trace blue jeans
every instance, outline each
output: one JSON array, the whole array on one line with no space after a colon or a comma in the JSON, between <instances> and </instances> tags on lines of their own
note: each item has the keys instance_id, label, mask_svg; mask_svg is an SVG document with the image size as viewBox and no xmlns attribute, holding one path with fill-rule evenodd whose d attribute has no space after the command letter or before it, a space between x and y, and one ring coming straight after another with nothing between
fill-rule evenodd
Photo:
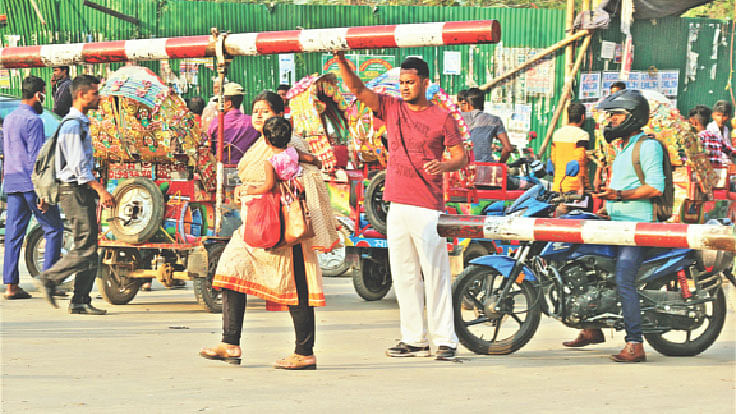
<instances>
[{"instance_id":1,"label":"blue jeans","mask_svg":"<svg viewBox=\"0 0 736 414\"><path fill-rule=\"evenodd\" d=\"M643 342L641 327L641 318L639 297L636 280L639 269L643 261L646 248L637 246L619 246L616 267L616 281L618 292L621 302L626 333L625 342Z\"/></svg>"},{"instance_id":2,"label":"blue jeans","mask_svg":"<svg viewBox=\"0 0 736 414\"><path fill-rule=\"evenodd\" d=\"M4 258L3 269L3 280L5 284L19 284L19 272L18 268L21 248L32 213L42 227L46 243L44 255L43 271L49 268L59 259L63 238L63 223L57 206L50 206L46 213L42 213L37 207L37 199L34 191L8 193Z\"/></svg>"}]
</instances>

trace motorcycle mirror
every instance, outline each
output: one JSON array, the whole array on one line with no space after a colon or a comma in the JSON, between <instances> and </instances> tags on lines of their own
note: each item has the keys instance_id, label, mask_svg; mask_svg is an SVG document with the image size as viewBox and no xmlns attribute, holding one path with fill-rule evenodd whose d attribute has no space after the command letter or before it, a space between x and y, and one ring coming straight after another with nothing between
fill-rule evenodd
<instances>
[{"instance_id":1,"label":"motorcycle mirror","mask_svg":"<svg viewBox=\"0 0 736 414\"><path fill-rule=\"evenodd\" d=\"M573 160L569 162L568 162L566 166L566 170L565 175L568 177L575 177L579 174L580 170L580 165L578 161L579 160Z\"/></svg>"}]
</instances>

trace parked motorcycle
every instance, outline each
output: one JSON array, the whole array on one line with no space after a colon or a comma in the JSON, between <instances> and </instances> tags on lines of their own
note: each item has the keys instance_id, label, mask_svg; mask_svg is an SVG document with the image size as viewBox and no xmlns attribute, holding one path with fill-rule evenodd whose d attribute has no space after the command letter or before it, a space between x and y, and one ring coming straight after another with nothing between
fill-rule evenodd
<instances>
[{"instance_id":1,"label":"parked motorcycle","mask_svg":"<svg viewBox=\"0 0 736 414\"><path fill-rule=\"evenodd\" d=\"M570 328L605 328L624 329L624 323L616 287L615 272L617 247L606 245L580 245L562 242L537 242L522 242L513 256L489 255L475 258L453 284L453 306L456 332L461 343L474 353L490 355L510 354L521 348L532 338L538 327L542 313L557 319ZM722 286L724 276L733 282L733 253L664 248L649 248L637 277L641 304L643 334L649 344L661 354L673 356L694 356L704 351L714 343L723 328L726 312L726 302ZM541 182L527 192L505 211L507 216L552 217L558 203L576 201L580 196L565 195L547 190ZM574 211L562 218L594 220L600 218L590 212ZM727 220L721 220L722 225L733 225Z\"/></svg>"}]
</instances>

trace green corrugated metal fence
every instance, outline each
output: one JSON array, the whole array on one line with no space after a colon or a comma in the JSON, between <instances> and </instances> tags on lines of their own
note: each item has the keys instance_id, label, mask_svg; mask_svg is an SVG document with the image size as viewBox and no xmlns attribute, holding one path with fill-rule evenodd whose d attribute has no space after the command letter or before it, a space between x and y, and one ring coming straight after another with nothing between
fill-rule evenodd
<instances>
[{"instance_id":1,"label":"green corrugated metal fence","mask_svg":"<svg viewBox=\"0 0 736 414\"><path fill-rule=\"evenodd\" d=\"M209 33L211 27L236 33L302 28L307 29L318 28L460 20L497 19L501 22L503 47L540 48L548 46L564 37L564 11L543 9L450 7L386 7L350 6L311 6L279 5L270 10L267 6L240 3L169 0L95 0L99 4L140 19L140 27L82 5L83 0L35 0L47 24L42 26L28 0L2 0L0 11L8 15L8 25L0 29L1 35L18 34L22 36L21 45L164 37ZM633 30L636 51L632 70L645 70L651 66L661 69L676 69L680 71L679 108L684 110L697 103L711 104L717 98L726 97L725 87L729 70L728 46L719 46L718 67L715 80L700 73L695 82L684 85L685 51L689 24L693 22L701 24L701 36L692 49L703 57L710 57L712 45L707 42L708 32L712 41L714 26L723 22L701 19L682 19L674 17L653 21L635 22ZM495 44L474 46L473 79L468 79L469 46L454 46L435 48L393 49L362 51L378 55L395 55L398 63L408 55L422 55L428 62L433 76L449 93L454 94L468 83L481 84L489 80ZM256 57L239 57L234 60L228 76L231 80L241 83L247 92L246 103L263 89L274 89L278 83L278 56L260 56ZM600 53L600 40L621 41L617 25L612 25L611 29L597 33L583 69L601 71L602 63L594 57ZM543 136L557 99L542 103L538 100L530 100L534 110L530 127ZM321 70L321 55L302 53L295 56L297 79ZM444 50L461 51L464 75L442 75L441 63ZM196 94L208 98L211 94L210 70L201 67L199 74L200 86L183 96ZM558 58L556 68L556 90L560 92L563 80L562 58ZM35 68L30 71L49 80L52 71L48 68ZM18 76L9 92L19 94ZM158 62L146 62L155 72L159 67ZM171 66L175 72L180 62L171 59Z\"/></svg>"}]
</instances>

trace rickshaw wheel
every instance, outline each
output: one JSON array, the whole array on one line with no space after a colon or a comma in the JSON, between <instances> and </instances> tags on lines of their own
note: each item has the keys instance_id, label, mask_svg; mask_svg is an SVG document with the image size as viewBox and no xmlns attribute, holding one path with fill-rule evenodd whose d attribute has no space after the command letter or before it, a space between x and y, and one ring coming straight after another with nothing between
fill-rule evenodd
<instances>
[{"instance_id":1,"label":"rickshaw wheel","mask_svg":"<svg viewBox=\"0 0 736 414\"><path fill-rule=\"evenodd\" d=\"M122 182L114 191L115 206L112 210L112 220L110 224L110 229L117 240L129 243L143 243L150 239L161 227L164 214L164 200L161 191L149 178L137 177Z\"/></svg>"},{"instance_id":2,"label":"rickshaw wheel","mask_svg":"<svg viewBox=\"0 0 736 414\"><path fill-rule=\"evenodd\" d=\"M386 171L379 171L371 180L366 190L364 202L366 218L375 230L380 233L385 235L387 228L387 221L388 203L383 199L386 177Z\"/></svg>"},{"instance_id":3,"label":"rickshaw wheel","mask_svg":"<svg viewBox=\"0 0 736 414\"><path fill-rule=\"evenodd\" d=\"M213 288L212 283L219 260L225 248L225 244L217 244L208 249L208 274L206 278L193 278L193 287L196 300L208 313L222 313L222 296L220 291Z\"/></svg>"},{"instance_id":4,"label":"rickshaw wheel","mask_svg":"<svg viewBox=\"0 0 736 414\"><path fill-rule=\"evenodd\" d=\"M386 296L392 285L389 266L387 259L361 259L361 264L360 269L353 274L353 281L354 287L359 296L367 301L375 301L380 300Z\"/></svg>"},{"instance_id":5,"label":"rickshaw wheel","mask_svg":"<svg viewBox=\"0 0 736 414\"><path fill-rule=\"evenodd\" d=\"M99 291L103 299L109 303L115 305L124 305L129 303L136 295L143 281L142 279L125 277L118 275L113 266L105 264L101 264L96 281ZM128 250L127 253L133 255L134 258L133 263L140 263L137 252ZM102 254L104 257L104 249Z\"/></svg>"}]
</instances>

